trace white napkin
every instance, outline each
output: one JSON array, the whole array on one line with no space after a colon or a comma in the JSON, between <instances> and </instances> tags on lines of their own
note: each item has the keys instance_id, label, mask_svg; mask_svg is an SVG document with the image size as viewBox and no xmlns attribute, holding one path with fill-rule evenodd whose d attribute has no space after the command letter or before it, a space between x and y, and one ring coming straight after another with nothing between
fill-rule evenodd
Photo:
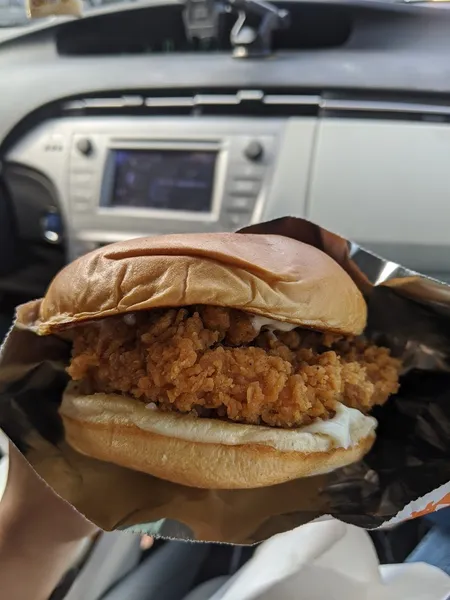
<instances>
[{"instance_id":1,"label":"white napkin","mask_svg":"<svg viewBox=\"0 0 450 600\"><path fill-rule=\"evenodd\" d=\"M258 549L251 561L244 566L224 589L214 596L212 600L416 600L448 600L450 596L450 577L437 568L421 563L380 566L376 553L369 536L364 530L345 524L330 517L325 517L289 532L277 535L266 542Z\"/></svg>"}]
</instances>

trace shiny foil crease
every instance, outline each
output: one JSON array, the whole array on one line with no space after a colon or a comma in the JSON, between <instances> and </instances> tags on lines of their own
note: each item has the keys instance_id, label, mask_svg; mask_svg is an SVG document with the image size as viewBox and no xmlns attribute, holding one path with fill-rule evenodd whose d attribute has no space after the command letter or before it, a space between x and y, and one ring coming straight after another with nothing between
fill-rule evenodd
<instances>
[{"instance_id":1,"label":"shiny foil crease","mask_svg":"<svg viewBox=\"0 0 450 600\"><path fill-rule=\"evenodd\" d=\"M13 328L0 354L0 426L27 458L38 473L63 497L103 529L123 529L174 538L246 544L258 542L276 533L290 529L324 514L332 514L342 520L368 528L382 526L410 503L450 481L450 286L424 276L370 253L357 245L302 219L287 217L246 228L240 232L285 235L315 246L330 255L349 273L366 297L369 309L367 333L372 339L391 348L393 353L403 358L404 366L399 393L373 412L379 423L375 445L363 461L326 475L254 490L200 490L171 483L79 455L64 444L62 424L57 411L67 379L65 369L71 352L67 343L52 336L40 338L30 330Z\"/></svg>"}]
</instances>

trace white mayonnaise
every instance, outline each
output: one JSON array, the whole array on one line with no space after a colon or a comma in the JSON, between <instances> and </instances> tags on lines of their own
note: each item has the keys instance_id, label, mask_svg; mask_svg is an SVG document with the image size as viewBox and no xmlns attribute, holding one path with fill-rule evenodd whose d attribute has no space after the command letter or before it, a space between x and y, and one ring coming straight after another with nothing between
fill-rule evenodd
<instances>
[{"instance_id":1,"label":"white mayonnaise","mask_svg":"<svg viewBox=\"0 0 450 600\"><path fill-rule=\"evenodd\" d=\"M133 313L127 313L123 315L123 320L127 326L132 326L136 325L137 320L136 319L136 315Z\"/></svg>"},{"instance_id":2,"label":"white mayonnaise","mask_svg":"<svg viewBox=\"0 0 450 600\"><path fill-rule=\"evenodd\" d=\"M133 424L143 430L188 441L229 445L256 444L268 446L284 452L324 452L334 448L347 448L354 445L375 431L377 423L374 418L363 415L360 411L345 406L339 403L334 418L324 421L319 420L310 425L295 429L286 429L263 426L241 424L215 419L194 417L146 408L145 404L126 396L99 393L85 396L77 395L75 387L71 393L70 389L64 394L61 410L65 415L77 419L119 426Z\"/></svg>"},{"instance_id":3,"label":"white mayonnaise","mask_svg":"<svg viewBox=\"0 0 450 600\"><path fill-rule=\"evenodd\" d=\"M299 327L299 325L280 321L261 316L252 316L252 324L255 330L259 332L263 329L273 332L274 331L281 331L286 332L290 331Z\"/></svg>"}]
</instances>

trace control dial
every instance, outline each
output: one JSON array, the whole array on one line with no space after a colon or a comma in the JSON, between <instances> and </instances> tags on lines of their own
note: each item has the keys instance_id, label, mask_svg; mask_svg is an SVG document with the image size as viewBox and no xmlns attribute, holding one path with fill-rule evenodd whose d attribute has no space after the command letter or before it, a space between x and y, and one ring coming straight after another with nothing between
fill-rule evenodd
<instances>
[{"instance_id":1,"label":"control dial","mask_svg":"<svg viewBox=\"0 0 450 600\"><path fill-rule=\"evenodd\" d=\"M92 154L93 150L93 145L92 141L88 138L82 138L77 141L76 146L78 151L85 156L89 156Z\"/></svg>"},{"instance_id":2,"label":"control dial","mask_svg":"<svg viewBox=\"0 0 450 600\"><path fill-rule=\"evenodd\" d=\"M252 140L247 146L244 151L244 153L247 159L255 162L260 160L263 156L264 152L264 148L260 142L256 140Z\"/></svg>"}]
</instances>

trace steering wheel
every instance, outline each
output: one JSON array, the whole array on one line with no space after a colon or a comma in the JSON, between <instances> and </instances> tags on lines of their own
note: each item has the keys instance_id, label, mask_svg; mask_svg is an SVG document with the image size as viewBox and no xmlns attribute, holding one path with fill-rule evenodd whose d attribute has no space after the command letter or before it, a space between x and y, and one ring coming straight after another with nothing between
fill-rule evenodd
<instances>
[{"instance_id":1,"label":"steering wheel","mask_svg":"<svg viewBox=\"0 0 450 600\"><path fill-rule=\"evenodd\" d=\"M19 255L18 239L14 214L7 189L3 181L0 180L0 277L4 276L11 272L18 265Z\"/></svg>"}]
</instances>

